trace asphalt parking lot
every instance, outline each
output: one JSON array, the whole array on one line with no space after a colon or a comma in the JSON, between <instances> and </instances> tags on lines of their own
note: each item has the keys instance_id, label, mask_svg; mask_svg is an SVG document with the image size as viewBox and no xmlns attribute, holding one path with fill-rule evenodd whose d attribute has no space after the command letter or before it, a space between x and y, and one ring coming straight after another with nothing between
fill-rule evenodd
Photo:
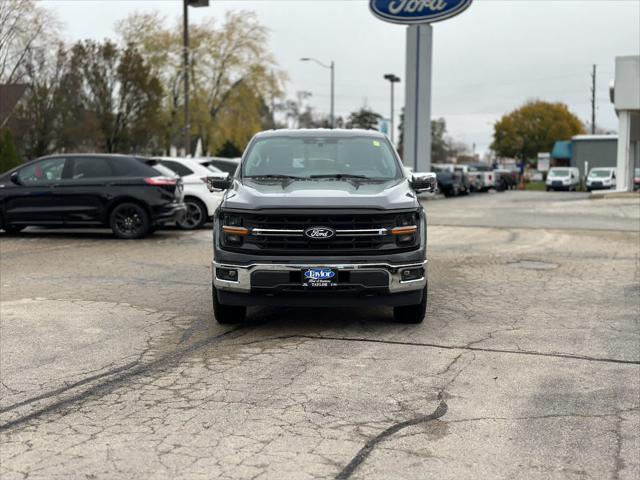
<instances>
[{"instance_id":1,"label":"asphalt parking lot","mask_svg":"<svg viewBox=\"0 0 640 480\"><path fill-rule=\"evenodd\" d=\"M213 323L210 295L211 231L163 230L142 241L117 241L106 231L65 231L29 229L17 237L0 236L0 475L1 479L119 479L138 478L309 479L313 478L392 479L564 478L635 479L640 476L640 198L593 199L584 194L514 192L428 201L430 305L424 325L396 325L386 309L253 309L245 326L223 327Z\"/></svg>"}]
</instances>

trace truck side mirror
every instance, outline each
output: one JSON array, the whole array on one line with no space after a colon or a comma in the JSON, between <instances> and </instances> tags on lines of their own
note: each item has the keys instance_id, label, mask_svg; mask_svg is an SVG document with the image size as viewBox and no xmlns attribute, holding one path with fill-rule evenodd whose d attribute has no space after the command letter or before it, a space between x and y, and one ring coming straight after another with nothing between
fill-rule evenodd
<instances>
[{"instance_id":1,"label":"truck side mirror","mask_svg":"<svg viewBox=\"0 0 640 480\"><path fill-rule=\"evenodd\" d=\"M432 192L436 190L437 181L435 173L427 172L429 173L413 173L411 179L410 184L416 193L427 192Z\"/></svg>"},{"instance_id":2,"label":"truck side mirror","mask_svg":"<svg viewBox=\"0 0 640 480\"><path fill-rule=\"evenodd\" d=\"M10 177L10 181L16 185L22 185L19 178L19 172L17 171L15 171L11 173Z\"/></svg>"},{"instance_id":3,"label":"truck side mirror","mask_svg":"<svg viewBox=\"0 0 640 480\"><path fill-rule=\"evenodd\" d=\"M232 178L227 172L223 172L215 175L215 173L207 177L207 186L210 192L213 192L217 190L226 190L231 186L232 182Z\"/></svg>"}]
</instances>

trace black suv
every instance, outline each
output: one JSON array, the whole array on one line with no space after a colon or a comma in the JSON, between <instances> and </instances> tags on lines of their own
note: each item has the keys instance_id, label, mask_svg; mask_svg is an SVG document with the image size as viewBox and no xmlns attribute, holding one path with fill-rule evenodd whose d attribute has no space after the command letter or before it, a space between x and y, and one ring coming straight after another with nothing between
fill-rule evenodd
<instances>
[{"instance_id":1,"label":"black suv","mask_svg":"<svg viewBox=\"0 0 640 480\"><path fill-rule=\"evenodd\" d=\"M247 305L302 306L337 306L382 305L393 306L396 320L416 324L424 319L427 300L426 224L424 211L417 199L417 192L435 189L435 173L417 174L407 177L397 154L386 137L378 132L359 130L281 130L259 133L249 143L234 179L224 174L210 180L210 189L228 189L214 218L213 301L215 317L221 324L244 320Z\"/></svg>"},{"instance_id":2,"label":"black suv","mask_svg":"<svg viewBox=\"0 0 640 480\"><path fill-rule=\"evenodd\" d=\"M135 157L117 155L83 154L69 154L43 157L20 166L0 176L0 228L9 233L16 233L29 226L72 227L110 227L117 237L127 239L140 238L151 232L155 226L174 221L186 211L182 199L182 181L173 175L171 171L161 166L152 166Z\"/></svg>"}]
</instances>

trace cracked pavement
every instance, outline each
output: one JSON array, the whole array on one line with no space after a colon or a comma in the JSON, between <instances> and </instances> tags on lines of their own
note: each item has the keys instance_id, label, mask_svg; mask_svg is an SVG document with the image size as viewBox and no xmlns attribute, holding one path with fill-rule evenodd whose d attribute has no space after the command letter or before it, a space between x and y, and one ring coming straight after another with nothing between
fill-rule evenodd
<instances>
[{"instance_id":1,"label":"cracked pavement","mask_svg":"<svg viewBox=\"0 0 640 480\"><path fill-rule=\"evenodd\" d=\"M634 479L640 476L640 207L638 198L587 200L583 194L507 193L428 201L430 294L427 318L422 325L396 325L387 309L251 309L247 324L226 328L212 322L210 291L211 231L183 232L166 229L143 241L119 242L103 231L65 231L30 229L18 237L0 237L0 479L210 479L348 479L537 479Z\"/></svg>"}]
</instances>

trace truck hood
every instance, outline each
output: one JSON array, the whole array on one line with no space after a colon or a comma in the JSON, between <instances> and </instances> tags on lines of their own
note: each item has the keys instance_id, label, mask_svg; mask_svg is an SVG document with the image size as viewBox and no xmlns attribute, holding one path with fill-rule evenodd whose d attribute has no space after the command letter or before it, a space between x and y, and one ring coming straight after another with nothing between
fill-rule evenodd
<instances>
[{"instance_id":1,"label":"truck hood","mask_svg":"<svg viewBox=\"0 0 640 480\"><path fill-rule=\"evenodd\" d=\"M411 189L406 179L395 179L381 183L355 183L351 181L331 179L276 182L256 181L245 179L241 181L235 180L232 187L226 192L222 207L229 209L245 209L249 210L279 208L344 208L399 209L414 208L419 207L415 192Z\"/></svg>"}]
</instances>

